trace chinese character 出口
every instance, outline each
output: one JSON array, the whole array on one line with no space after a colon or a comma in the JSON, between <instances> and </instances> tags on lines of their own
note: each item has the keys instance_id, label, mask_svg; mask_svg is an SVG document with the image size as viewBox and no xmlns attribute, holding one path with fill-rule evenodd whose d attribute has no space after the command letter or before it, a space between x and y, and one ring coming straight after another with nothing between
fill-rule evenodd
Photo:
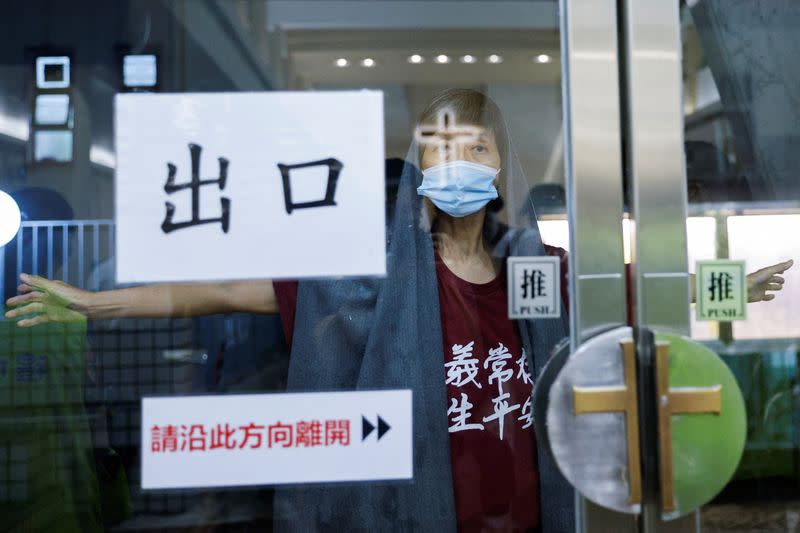
<instances>
[{"instance_id":1,"label":"chinese character \u51fa\u53e3","mask_svg":"<svg viewBox=\"0 0 800 533\"><path fill-rule=\"evenodd\" d=\"M189 146L191 162L191 181L181 184L175 184L175 177L178 169L173 163L167 163L168 171L168 177L167 182L164 186L164 190L168 195L184 189L191 189L191 220L176 223L172 221L176 210L175 204L166 201L166 215L161 227L163 232L167 234L176 230L199 225L219 222L224 233L228 232L230 217L230 199L224 197L220 199L221 207L221 216L217 218L200 219L200 188L206 185L217 184L220 190L224 189L226 184L229 161L223 157L218 158L220 171L218 178L210 179L201 179L199 175L200 158L202 147L196 144L190 143Z\"/></svg>"}]
</instances>

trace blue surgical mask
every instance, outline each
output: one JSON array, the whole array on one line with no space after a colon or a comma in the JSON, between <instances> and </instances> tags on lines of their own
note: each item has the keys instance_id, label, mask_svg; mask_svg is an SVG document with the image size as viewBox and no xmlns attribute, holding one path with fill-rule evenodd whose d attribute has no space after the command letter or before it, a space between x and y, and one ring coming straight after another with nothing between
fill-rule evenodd
<instances>
[{"instance_id":1,"label":"blue surgical mask","mask_svg":"<svg viewBox=\"0 0 800 533\"><path fill-rule=\"evenodd\" d=\"M417 190L419 195L427 196L441 210L454 217L462 217L475 213L485 206L490 201L498 197L498 193L493 183L500 170L488 166L462 160L457 160L436 165L422 171L423 177L422 183Z\"/></svg>"}]
</instances>

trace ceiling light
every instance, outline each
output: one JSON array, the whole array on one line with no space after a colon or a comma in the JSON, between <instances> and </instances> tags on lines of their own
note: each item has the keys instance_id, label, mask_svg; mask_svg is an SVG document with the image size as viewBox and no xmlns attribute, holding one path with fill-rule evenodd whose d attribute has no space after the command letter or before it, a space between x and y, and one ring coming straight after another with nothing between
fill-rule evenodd
<instances>
[{"instance_id":1,"label":"ceiling light","mask_svg":"<svg viewBox=\"0 0 800 533\"><path fill-rule=\"evenodd\" d=\"M375 64L375 60L372 58L366 58L361 61L361 66L368 68L374 67L376 63Z\"/></svg>"},{"instance_id":2,"label":"ceiling light","mask_svg":"<svg viewBox=\"0 0 800 533\"><path fill-rule=\"evenodd\" d=\"M61 89L70 87L70 58L67 56L42 56L36 58L36 78L37 88L44 89Z\"/></svg>"},{"instance_id":3,"label":"ceiling light","mask_svg":"<svg viewBox=\"0 0 800 533\"><path fill-rule=\"evenodd\" d=\"M349 61L345 58L339 58L335 61L335 65L338 67L345 67L349 65Z\"/></svg>"},{"instance_id":4,"label":"ceiling light","mask_svg":"<svg viewBox=\"0 0 800 533\"><path fill-rule=\"evenodd\" d=\"M497 54L492 54L488 56L487 61L492 64L498 64L503 62L503 57Z\"/></svg>"},{"instance_id":5,"label":"ceiling light","mask_svg":"<svg viewBox=\"0 0 800 533\"><path fill-rule=\"evenodd\" d=\"M414 64L420 64L424 62L424 58L420 55L418 54L414 54L408 57L408 62Z\"/></svg>"},{"instance_id":6,"label":"ceiling light","mask_svg":"<svg viewBox=\"0 0 800 533\"><path fill-rule=\"evenodd\" d=\"M537 56L536 55L535 62L538 63L543 64L548 63L551 61L551 57L549 55L545 54L541 54Z\"/></svg>"},{"instance_id":7,"label":"ceiling light","mask_svg":"<svg viewBox=\"0 0 800 533\"><path fill-rule=\"evenodd\" d=\"M441 64L445 64L450 62L450 57L444 54L440 54L435 57L435 62Z\"/></svg>"},{"instance_id":8,"label":"ceiling light","mask_svg":"<svg viewBox=\"0 0 800 533\"><path fill-rule=\"evenodd\" d=\"M462 63L471 64L476 62L476 57L472 55L468 54L461 57L460 60Z\"/></svg>"}]
</instances>

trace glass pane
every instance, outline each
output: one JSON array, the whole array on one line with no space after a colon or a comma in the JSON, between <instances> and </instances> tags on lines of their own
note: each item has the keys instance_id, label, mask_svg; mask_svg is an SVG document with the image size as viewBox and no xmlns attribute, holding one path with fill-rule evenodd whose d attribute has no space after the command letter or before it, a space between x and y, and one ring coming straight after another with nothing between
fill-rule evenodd
<instances>
[{"instance_id":1,"label":"glass pane","mask_svg":"<svg viewBox=\"0 0 800 533\"><path fill-rule=\"evenodd\" d=\"M19 205L22 221L14 239L0 249L0 290L14 315L0 321L0 531L167 530L520 530L570 531L572 493L542 453L537 460L531 403L532 375L566 333L566 286L550 295L562 308L562 318L546 322L508 319L506 261L510 256L554 255L566 272L567 224L565 208L558 8L557 1L306 1L270 0L59 2L32 0L5 10L0 40L0 185ZM306 403L299 415L261 411L248 424L236 417L264 398L247 394L412 390L414 431L367 403L348 419L323 415L335 398ZM351 258L368 245L358 235L380 229L387 237L372 257L387 263L387 276L334 276L318 273L334 263L359 271ZM411 480L360 466L403 437L410 443ZM153 412L158 422L143 421L143 398L207 400L208 409ZM338 153L299 157L335 141L377 165L379 175L352 176L352 160ZM383 115L366 134L352 126L365 113L355 105L378 92ZM314 110L277 100L280 90L337 98ZM291 274L274 280L239 274L267 257ZM323 218L368 204L381 216L379 224ZM158 460L169 488L144 488L144 456ZM348 468L321 454L363 445ZM295 129L340 116L333 134L310 130L300 139ZM231 482L215 457L235 457L243 475ZM222 265L202 282L182 283L211 262ZM309 242L336 242L327 260L319 260ZM180 257L169 261L154 251L167 238ZM213 247L232 239L243 241L234 256ZM151 102L174 102L152 115ZM178 460L201 466L175 471ZM220 399L235 401L239 407L221 407ZM185 100L158 100L179 93Z\"/></svg>"},{"instance_id":2,"label":"glass pane","mask_svg":"<svg viewBox=\"0 0 800 533\"><path fill-rule=\"evenodd\" d=\"M746 320L730 322L693 322L693 336L716 350L735 374L744 395L748 419L745 452L732 482L702 513L702 529L710 531L794 531L800 515L800 406L799 397L800 369L797 340L800 335L800 321L796 320L800 298L800 269L782 263L800 257L800 243L796 231L800 217L800 185L796 177L800 131L798 79L800 67L796 61L800 11L795 3L737 2L735 8L728 2L701 0L689 3L683 11L686 146L690 220L689 227L690 257L744 260L752 282L759 282L751 291ZM775 269L759 272L775 264Z\"/></svg>"}]
</instances>

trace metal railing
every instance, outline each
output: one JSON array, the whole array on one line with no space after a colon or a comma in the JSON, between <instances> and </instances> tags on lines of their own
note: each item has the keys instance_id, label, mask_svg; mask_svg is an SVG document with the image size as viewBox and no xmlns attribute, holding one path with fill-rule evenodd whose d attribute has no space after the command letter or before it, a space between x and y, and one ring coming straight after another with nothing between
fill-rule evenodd
<instances>
[{"instance_id":1,"label":"metal railing","mask_svg":"<svg viewBox=\"0 0 800 533\"><path fill-rule=\"evenodd\" d=\"M26 221L22 223L14 241L4 247L0 247L0 294L5 294L7 255L10 252L16 254L11 263L16 272L15 281L22 272L43 276L52 279L59 279L77 287L92 290L101 290L111 288L114 284L114 244L115 230L113 220L46 220L44 221ZM102 264L107 265L107 272L99 273L96 269Z\"/></svg>"},{"instance_id":2,"label":"metal railing","mask_svg":"<svg viewBox=\"0 0 800 533\"><path fill-rule=\"evenodd\" d=\"M93 446L108 446L118 451L129 478L135 513L150 514L170 510L176 513L184 512L192 498L188 495L143 494L138 488L140 426L140 397L150 394L165 395L192 393L203 379L207 362L177 361L167 354L197 351L191 319L120 319L90 323L86 331L87 347L85 356L61 362L75 371L70 374L81 378L78 417L80 425L91 419ZM7 285L23 272L66 282L78 288L95 291L113 289L115 285L115 225L113 220L47 220L23 222L14 240L0 249L0 295L13 294L16 286ZM13 410L6 410L0 423L19 424ZM39 381L17 383L12 376L6 387L29 388ZM11 356L17 365L26 357L41 357L41 354L16 354ZM48 388L61 390L66 384L59 381ZM43 375L40 379L60 379ZM57 401L43 404L57 406ZM51 453L65 453L60 448ZM17 332L9 326L7 332Z\"/></svg>"}]
</instances>

